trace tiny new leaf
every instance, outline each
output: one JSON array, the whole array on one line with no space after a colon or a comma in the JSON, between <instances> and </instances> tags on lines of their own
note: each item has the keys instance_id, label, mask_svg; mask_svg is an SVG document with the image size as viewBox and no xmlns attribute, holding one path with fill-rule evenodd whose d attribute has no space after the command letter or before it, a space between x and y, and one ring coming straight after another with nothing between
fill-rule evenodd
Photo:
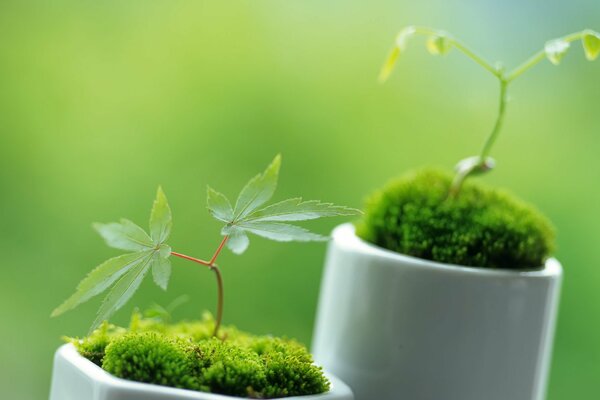
<instances>
[{"instance_id":1,"label":"tiny new leaf","mask_svg":"<svg viewBox=\"0 0 600 400\"><path fill-rule=\"evenodd\" d=\"M314 200L304 201L300 198L294 198L286 200L261 208L273 195L276 189L281 160L278 154L264 172L251 179L242 190L233 209L225 196L209 187L208 192L208 210L218 220L226 223L221 232L228 237L227 246L233 253L240 254L246 250L249 244L248 232L275 241L326 241L327 237L311 232L304 228L288 224L283 222L311 220L326 217L354 215L359 214L359 210Z\"/></svg>"},{"instance_id":2,"label":"tiny new leaf","mask_svg":"<svg viewBox=\"0 0 600 400\"><path fill-rule=\"evenodd\" d=\"M600 54L600 33L590 30L586 30L582 39L582 43L586 57L590 61L595 60Z\"/></svg>"},{"instance_id":3,"label":"tiny new leaf","mask_svg":"<svg viewBox=\"0 0 600 400\"><path fill-rule=\"evenodd\" d=\"M426 46L431 55L444 55L448 53L452 48L452 44L450 40L446 36L440 35L430 36L426 43Z\"/></svg>"},{"instance_id":4,"label":"tiny new leaf","mask_svg":"<svg viewBox=\"0 0 600 400\"><path fill-rule=\"evenodd\" d=\"M124 218L118 223L96 224L92 225L110 247L133 252L107 260L89 273L79 284L74 294L52 312L51 317L60 315L110 288L111 288L104 300L90 331L95 329L128 301L140 285L148 270L152 269L152 273L155 283L162 288L166 290L171 271L170 259L171 249L165 242L169 237L172 225L172 214L165 195L159 186L153 206L150 219L150 236L138 225Z\"/></svg>"},{"instance_id":5,"label":"tiny new leaf","mask_svg":"<svg viewBox=\"0 0 600 400\"><path fill-rule=\"evenodd\" d=\"M550 60L552 64L557 65L559 64L566 53L570 47L570 43L562 39L556 39L550 41L546 43L544 50L546 54L546 57Z\"/></svg>"},{"instance_id":6,"label":"tiny new leaf","mask_svg":"<svg viewBox=\"0 0 600 400\"><path fill-rule=\"evenodd\" d=\"M416 32L416 28L413 26L408 26L401 30L397 36L394 45L387 58L380 72L379 77L379 82L382 83L386 81L391 73L399 56L404 52L407 46L408 41Z\"/></svg>"}]
</instances>

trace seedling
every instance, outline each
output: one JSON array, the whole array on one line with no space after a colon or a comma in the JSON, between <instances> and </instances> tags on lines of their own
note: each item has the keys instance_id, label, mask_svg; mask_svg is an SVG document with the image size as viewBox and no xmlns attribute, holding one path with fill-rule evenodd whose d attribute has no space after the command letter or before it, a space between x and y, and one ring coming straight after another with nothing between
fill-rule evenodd
<instances>
[{"instance_id":1,"label":"seedling","mask_svg":"<svg viewBox=\"0 0 600 400\"><path fill-rule=\"evenodd\" d=\"M311 232L304 228L286 223L327 217L356 215L359 210L314 200L304 201L300 198L292 198L267 206L263 205L273 197L277 184L281 161L279 154L262 174L256 175L242 188L234 207L224 195L208 187L208 209L212 216L225 224L221 230L222 240L210 259L204 260L173 251L167 243L172 227L172 213L163 190L159 187L150 215L149 234L133 222L127 219L105 224L99 223L92 225L110 247L131 252L108 260L91 271L79 284L74 294L52 312L51 317L60 315L99 294L109 290L90 329L90 333L108 319L128 301L139 287L146 274L151 270L154 282L166 291L171 272L171 255L203 265L215 273L218 292L217 310L213 335L217 335L221 323L223 311L223 280L217 260L225 246L236 254L242 254L249 246L249 233L276 241L327 241L328 237Z\"/></svg>"},{"instance_id":2,"label":"seedling","mask_svg":"<svg viewBox=\"0 0 600 400\"><path fill-rule=\"evenodd\" d=\"M514 69L508 70L500 63L491 64L467 46L447 32L441 30L417 26L408 26L399 32L394 45L380 73L379 80L384 83L391 73L396 62L400 55L405 52L409 39L416 35L427 37L426 45L429 52L434 55L444 55L454 48L461 52L497 78L500 88L498 113L494 125L483 146L478 156L470 157L459 162L456 167L456 173L450 189L450 196L456 196L460 190L462 184L467 177L489 171L494 167L495 162L490 156L491 150L501 130L505 115L508 98L508 87L517 78L543 60L548 59L553 65L558 65L569 49L573 42L581 41L586 58L591 61L595 60L600 54L600 33L588 29L548 41L543 48Z\"/></svg>"}]
</instances>

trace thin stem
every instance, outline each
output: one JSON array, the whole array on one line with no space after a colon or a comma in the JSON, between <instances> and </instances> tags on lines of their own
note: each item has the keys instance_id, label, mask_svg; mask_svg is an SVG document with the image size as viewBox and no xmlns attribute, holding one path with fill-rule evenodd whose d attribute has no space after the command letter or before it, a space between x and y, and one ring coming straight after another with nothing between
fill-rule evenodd
<instances>
[{"instance_id":1,"label":"thin stem","mask_svg":"<svg viewBox=\"0 0 600 400\"><path fill-rule=\"evenodd\" d=\"M451 41L455 47L476 62L481 66L494 75L494 76L499 77L501 76L501 72L495 67L478 55L461 42L455 39L451 38Z\"/></svg>"},{"instance_id":2,"label":"thin stem","mask_svg":"<svg viewBox=\"0 0 600 400\"><path fill-rule=\"evenodd\" d=\"M218 295L217 312L214 330L213 332L213 336L217 337L218 332L221 324L223 312L224 302L224 293L222 276L220 270L217 265L213 265L209 268L215 273L216 281L217 281Z\"/></svg>"},{"instance_id":3,"label":"thin stem","mask_svg":"<svg viewBox=\"0 0 600 400\"><path fill-rule=\"evenodd\" d=\"M540 51L536 53L531 57L519 66L514 69L506 75L505 81L510 82L546 58L546 53L544 50L540 50Z\"/></svg>"},{"instance_id":4,"label":"thin stem","mask_svg":"<svg viewBox=\"0 0 600 400\"><path fill-rule=\"evenodd\" d=\"M227 241L229 237L229 236L226 235L221 242L210 261L210 265L213 265L216 261L217 258L221 252Z\"/></svg>"},{"instance_id":5,"label":"thin stem","mask_svg":"<svg viewBox=\"0 0 600 400\"><path fill-rule=\"evenodd\" d=\"M191 261L201 264L205 266L211 267L211 263L208 261L206 261L192 257L179 253L173 251L172 250L171 255L185 259Z\"/></svg>"},{"instance_id":6,"label":"thin stem","mask_svg":"<svg viewBox=\"0 0 600 400\"><path fill-rule=\"evenodd\" d=\"M449 40L452 45L468 57L470 58L485 69L497 77L500 77L500 72L497 68L487 61L481 56L471 49L466 45L446 32L426 27L415 27L415 34L423 35L428 36L434 35L435 36L442 36Z\"/></svg>"},{"instance_id":7,"label":"thin stem","mask_svg":"<svg viewBox=\"0 0 600 400\"><path fill-rule=\"evenodd\" d=\"M536 53L531 57L520 65L513 69L512 71L505 75L505 81L510 82L540 62L546 59L546 53L544 48ZM565 42L570 43L574 41L582 39L587 31L580 31L565 36L556 40L564 41Z\"/></svg>"},{"instance_id":8,"label":"thin stem","mask_svg":"<svg viewBox=\"0 0 600 400\"><path fill-rule=\"evenodd\" d=\"M500 85L500 93L498 114L492 131L486 140L480 154L480 163L483 163L490 153L491 149L497 138L503 124L506 109L507 99L507 94L508 82L504 79L499 79Z\"/></svg>"},{"instance_id":9,"label":"thin stem","mask_svg":"<svg viewBox=\"0 0 600 400\"><path fill-rule=\"evenodd\" d=\"M216 260L224 247L229 237L225 236L214 253L210 261L203 260L172 251L171 255L197 263L206 266L215 273L215 275L217 282L217 312L215 320L215 327L213 332L213 336L217 336L222 321L224 298L224 293L222 276L219 267L215 264Z\"/></svg>"}]
</instances>

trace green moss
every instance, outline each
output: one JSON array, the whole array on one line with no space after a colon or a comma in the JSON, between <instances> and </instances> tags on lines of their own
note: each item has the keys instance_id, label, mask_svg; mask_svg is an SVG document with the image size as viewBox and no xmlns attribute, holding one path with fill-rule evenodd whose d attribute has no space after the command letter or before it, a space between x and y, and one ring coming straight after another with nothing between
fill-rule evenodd
<instances>
[{"instance_id":1,"label":"green moss","mask_svg":"<svg viewBox=\"0 0 600 400\"><path fill-rule=\"evenodd\" d=\"M198 377L198 359L200 358L191 341L183 339L170 337L153 332L128 333L112 341L106 348L106 353L102 365L103 369L120 378L161 385L196 390L201 388Z\"/></svg>"},{"instance_id":2,"label":"green moss","mask_svg":"<svg viewBox=\"0 0 600 400\"><path fill-rule=\"evenodd\" d=\"M129 330L105 324L86 339L76 341L76 346L82 355L100 365L108 372L120 378L162 385L242 397L267 398L314 394L329 391L329 384L320 367L314 365L312 357L306 348L296 341L265 336L255 336L231 327L223 327L219 339L210 336L215 322L208 313L201 321L181 322L174 324L166 324L154 318L143 318L140 313L134 311Z\"/></svg>"},{"instance_id":3,"label":"green moss","mask_svg":"<svg viewBox=\"0 0 600 400\"><path fill-rule=\"evenodd\" d=\"M298 396L305 394L314 394L328 391L330 386L328 381L323 378L323 372L321 367L314 365L312 357L305 347L294 341L271 337L259 337L249 342L249 347L259 355L265 366L267 383L263 391L264 397L275 397Z\"/></svg>"},{"instance_id":4,"label":"green moss","mask_svg":"<svg viewBox=\"0 0 600 400\"><path fill-rule=\"evenodd\" d=\"M541 267L554 248L554 231L550 222L536 209L506 192L485 186L473 180L466 181L459 195L454 198L448 198L448 192L453 176L437 169L424 169L407 175L391 182L368 199L364 217L357 225L357 235L367 241L390 250L412 256L444 263L491 268L520 269L536 269Z\"/></svg>"},{"instance_id":5,"label":"green moss","mask_svg":"<svg viewBox=\"0 0 600 400\"><path fill-rule=\"evenodd\" d=\"M101 366L105 355L105 350L108 344L114 339L124 334L126 330L111 324L109 324L105 321L100 327L87 337L82 339L74 338L66 338L67 341L73 344L81 355L93 362L97 365Z\"/></svg>"},{"instance_id":6,"label":"green moss","mask_svg":"<svg viewBox=\"0 0 600 400\"><path fill-rule=\"evenodd\" d=\"M242 397L262 397L263 389L266 385L265 366L257 354L245 348L228 341L222 341L216 338L201 341L198 345L202 358L200 380L211 392Z\"/></svg>"}]
</instances>

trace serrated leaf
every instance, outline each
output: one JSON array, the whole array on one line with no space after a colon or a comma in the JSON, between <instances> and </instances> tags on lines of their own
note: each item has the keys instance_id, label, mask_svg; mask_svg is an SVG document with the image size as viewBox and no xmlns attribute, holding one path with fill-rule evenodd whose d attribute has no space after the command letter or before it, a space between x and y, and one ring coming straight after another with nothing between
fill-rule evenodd
<instances>
[{"instance_id":1,"label":"serrated leaf","mask_svg":"<svg viewBox=\"0 0 600 400\"><path fill-rule=\"evenodd\" d=\"M426 43L426 46L429 52L434 55L444 55L448 53L452 48L452 44L450 40L446 36L440 35L435 35L430 37L429 37Z\"/></svg>"},{"instance_id":2,"label":"serrated leaf","mask_svg":"<svg viewBox=\"0 0 600 400\"><path fill-rule=\"evenodd\" d=\"M546 54L546 56L552 64L556 65L560 64L562 59L570 47L570 43L562 39L556 39L550 41L546 43L544 50Z\"/></svg>"},{"instance_id":3,"label":"serrated leaf","mask_svg":"<svg viewBox=\"0 0 600 400\"><path fill-rule=\"evenodd\" d=\"M330 203L324 203L316 200L304 201L300 198L292 198L273 204L253 213L240 222L247 221L297 221L317 219L323 217L344 216L360 214L360 210L355 209L342 206L337 206Z\"/></svg>"},{"instance_id":4,"label":"serrated leaf","mask_svg":"<svg viewBox=\"0 0 600 400\"><path fill-rule=\"evenodd\" d=\"M285 242L292 241L324 241L328 240L328 237L313 233L304 228L292 225L276 222L258 222L246 222L236 225L238 229L258 235L268 239Z\"/></svg>"},{"instance_id":5,"label":"serrated leaf","mask_svg":"<svg viewBox=\"0 0 600 400\"><path fill-rule=\"evenodd\" d=\"M162 257L159 252L155 252L152 258L151 265L152 269L152 273L154 281L158 286L166 291L168 284L171 274L171 264L169 259Z\"/></svg>"},{"instance_id":6,"label":"serrated leaf","mask_svg":"<svg viewBox=\"0 0 600 400\"><path fill-rule=\"evenodd\" d=\"M229 237L226 245L232 252L239 255L243 253L248 248L249 244L249 239L247 235L243 230L232 227L232 229L227 230Z\"/></svg>"},{"instance_id":7,"label":"serrated leaf","mask_svg":"<svg viewBox=\"0 0 600 400\"><path fill-rule=\"evenodd\" d=\"M600 54L600 33L590 30L586 30L582 39L582 43L586 57L588 60L592 61L596 59Z\"/></svg>"},{"instance_id":8,"label":"serrated leaf","mask_svg":"<svg viewBox=\"0 0 600 400\"><path fill-rule=\"evenodd\" d=\"M138 264L152 252L150 251L127 254L112 258L101 264L90 272L78 285L75 293L52 312L51 317L58 316L97 295L105 290L122 276Z\"/></svg>"},{"instance_id":9,"label":"serrated leaf","mask_svg":"<svg viewBox=\"0 0 600 400\"><path fill-rule=\"evenodd\" d=\"M232 206L227 197L220 193L214 190L210 186L207 189L207 205L208 209L212 216L221 221L226 222L231 222L234 218L234 214Z\"/></svg>"},{"instance_id":10,"label":"serrated leaf","mask_svg":"<svg viewBox=\"0 0 600 400\"><path fill-rule=\"evenodd\" d=\"M169 237L172 225L172 214L166 197L161 187L159 185L157 192L156 198L153 204L150 219L150 235L155 245L163 243Z\"/></svg>"},{"instance_id":11,"label":"serrated leaf","mask_svg":"<svg viewBox=\"0 0 600 400\"><path fill-rule=\"evenodd\" d=\"M263 173L255 176L247 183L240 193L236 202L234 213L234 220L241 219L251 213L270 199L274 193L277 185L278 177L281 161L280 155L277 155L272 162Z\"/></svg>"},{"instance_id":12,"label":"serrated leaf","mask_svg":"<svg viewBox=\"0 0 600 400\"><path fill-rule=\"evenodd\" d=\"M106 296L90 329L90 333L94 330L105 320L107 320L131 298L140 285L143 279L150 267L150 261L154 255L152 253L147 256L139 263L120 278Z\"/></svg>"},{"instance_id":13,"label":"serrated leaf","mask_svg":"<svg viewBox=\"0 0 600 400\"><path fill-rule=\"evenodd\" d=\"M126 219L121 219L119 223L97 223L93 224L93 228L102 236L108 246L119 249L129 251L139 251L148 249L153 247L153 243L151 238L146 233L143 229L131 221Z\"/></svg>"},{"instance_id":14,"label":"serrated leaf","mask_svg":"<svg viewBox=\"0 0 600 400\"><path fill-rule=\"evenodd\" d=\"M400 54L400 49L395 45L390 52L380 72L378 79L381 84L386 81L390 75Z\"/></svg>"}]
</instances>

